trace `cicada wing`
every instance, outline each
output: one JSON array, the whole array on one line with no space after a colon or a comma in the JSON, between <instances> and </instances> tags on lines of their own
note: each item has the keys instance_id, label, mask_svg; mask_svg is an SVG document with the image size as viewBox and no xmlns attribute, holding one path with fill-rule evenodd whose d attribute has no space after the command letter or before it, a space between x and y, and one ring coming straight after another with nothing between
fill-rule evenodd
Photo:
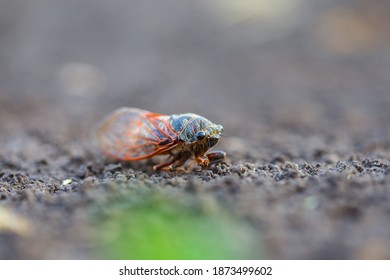
<instances>
[{"instance_id":1,"label":"cicada wing","mask_svg":"<svg viewBox=\"0 0 390 280\"><path fill-rule=\"evenodd\" d=\"M95 135L96 143L100 150L107 156L123 160L140 160L168 151L178 144L178 136L171 128L168 122L169 116L155 113L135 108L128 108L124 107L115 111L108 116L99 124L95 131Z\"/></svg>"}]
</instances>

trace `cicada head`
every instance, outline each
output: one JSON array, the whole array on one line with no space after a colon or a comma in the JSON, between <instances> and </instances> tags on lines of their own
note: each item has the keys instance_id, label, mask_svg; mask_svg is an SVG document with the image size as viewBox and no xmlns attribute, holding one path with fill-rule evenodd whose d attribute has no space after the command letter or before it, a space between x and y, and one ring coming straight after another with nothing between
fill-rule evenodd
<instances>
[{"instance_id":1,"label":"cicada head","mask_svg":"<svg viewBox=\"0 0 390 280\"><path fill-rule=\"evenodd\" d=\"M217 144L222 133L223 129L222 125L218 125L213 123L209 125L203 130L198 131L196 135L197 137L197 141L202 142L204 142L205 146L209 148L210 148Z\"/></svg>"}]
</instances>

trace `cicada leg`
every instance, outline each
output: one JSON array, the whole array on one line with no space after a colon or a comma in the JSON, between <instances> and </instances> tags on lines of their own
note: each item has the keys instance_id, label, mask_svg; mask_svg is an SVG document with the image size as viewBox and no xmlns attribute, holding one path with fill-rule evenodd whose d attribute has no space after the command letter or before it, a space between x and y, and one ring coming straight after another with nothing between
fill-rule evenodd
<instances>
[{"instance_id":1,"label":"cicada leg","mask_svg":"<svg viewBox=\"0 0 390 280\"><path fill-rule=\"evenodd\" d=\"M209 166L210 165L210 161L206 155L201 155L197 157L196 156L196 160L199 166L203 169Z\"/></svg>"},{"instance_id":2,"label":"cicada leg","mask_svg":"<svg viewBox=\"0 0 390 280\"><path fill-rule=\"evenodd\" d=\"M214 164L221 162L226 158L226 153L222 151L215 151L217 152L212 152L208 154L198 156L196 159L198 163L202 168L202 169Z\"/></svg>"},{"instance_id":3,"label":"cicada leg","mask_svg":"<svg viewBox=\"0 0 390 280\"><path fill-rule=\"evenodd\" d=\"M182 167L187 160L191 157L191 154L180 154L179 156L175 157L173 157L170 161L154 166L154 170L171 171L181 171L185 172L187 171L183 168Z\"/></svg>"},{"instance_id":4,"label":"cicada leg","mask_svg":"<svg viewBox=\"0 0 390 280\"><path fill-rule=\"evenodd\" d=\"M166 162L160 163L162 164L158 164L154 166L153 165L153 170L157 171L160 170L165 170L164 168L173 164L176 160L177 159L171 156L167 159L171 159Z\"/></svg>"},{"instance_id":5,"label":"cicada leg","mask_svg":"<svg viewBox=\"0 0 390 280\"><path fill-rule=\"evenodd\" d=\"M181 160L172 164L166 168L169 168L169 171L179 171L187 173L186 172L188 171L183 167L184 163L188 160L186 158L185 160Z\"/></svg>"},{"instance_id":6,"label":"cicada leg","mask_svg":"<svg viewBox=\"0 0 390 280\"><path fill-rule=\"evenodd\" d=\"M216 152L212 152L208 154L206 154L206 155L209 161L209 165L218 163L224 161L226 158L226 153L223 151L214 151Z\"/></svg>"}]
</instances>

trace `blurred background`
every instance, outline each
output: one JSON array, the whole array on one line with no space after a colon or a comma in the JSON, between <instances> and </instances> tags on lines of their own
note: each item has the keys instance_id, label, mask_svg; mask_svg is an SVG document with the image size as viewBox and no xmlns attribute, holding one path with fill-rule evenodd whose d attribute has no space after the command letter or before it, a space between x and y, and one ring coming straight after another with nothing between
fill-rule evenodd
<instances>
[{"instance_id":1,"label":"blurred background","mask_svg":"<svg viewBox=\"0 0 390 280\"><path fill-rule=\"evenodd\" d=\"M37 119L35 124L45 125L49 116L61 115L60 119L75 117L88 125L117 107L130 106L168 114L184 112L198 113L224 125L229 134L250 138L256 127L264 127L323 132L340 128L360 134L376 133L388 136L387 121L389 117L390 55L389 2L385 0L244 0L240 1L210 0L187 2L172 0L163 1L39 0L1 0L0 5L0 104L2 109L18 115L22 114Z\"/></svg>"},{"instance_id":2,"label":"blurred background","mask_svg":"<svg viewBox=\"0 0 390 280\"><path fill-rule=\"evenodd\" d=\"M126 1L122 0L0 0L0 207L0 258L91 258L91 236L100 232L113 249L113 258L389 258L388 195L387 182L390 136L390 2L386 0L163 0ZM228 167L186 177L140 171L118 163L109 164L88 153L89 146L88 133L95 123L121 105L167 114L190 112L199 114L225 127L225 136L217 146L228 153ZM169 255L172 239L185 245L176 249L176 255ZM102 225L89 224L91 216L106 217ZM220 240L220 254L209 250ZM377 156L375 161L365 160L366 155ZM130 243L133 249L123 250ZM272 254L263 251L263 244Z\"/></svg>"}]
</instances>

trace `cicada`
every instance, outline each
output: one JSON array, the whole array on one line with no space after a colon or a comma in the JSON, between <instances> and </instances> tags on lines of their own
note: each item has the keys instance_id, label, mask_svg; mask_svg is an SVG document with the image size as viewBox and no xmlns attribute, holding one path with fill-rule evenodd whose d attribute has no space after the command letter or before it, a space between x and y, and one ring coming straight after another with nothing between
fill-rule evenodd
<instances>
[{"instance_id":1,"label":"cicada","mask_svg":"<svg viewBox=\"0 0 390 280\"><path fill-rule=\"evenodd\" d=\"M213 164L223 161L227 153L220 151L205 153L212 147L216 145L220 138L223 130L222 125L218 125L199 115L190 113L168 115L160 114L136 108L125 107L116 110L109 115L99 123L95 131L95 137L98 148L108 157L120 160L131 161L135 161L149 158L159 155L168 155L168 159L164 162L154 166L154 170L174 171L179 169L184 169L183 166L187 161L191 159L203 169Z\"/></svg>"}]
</instances>

